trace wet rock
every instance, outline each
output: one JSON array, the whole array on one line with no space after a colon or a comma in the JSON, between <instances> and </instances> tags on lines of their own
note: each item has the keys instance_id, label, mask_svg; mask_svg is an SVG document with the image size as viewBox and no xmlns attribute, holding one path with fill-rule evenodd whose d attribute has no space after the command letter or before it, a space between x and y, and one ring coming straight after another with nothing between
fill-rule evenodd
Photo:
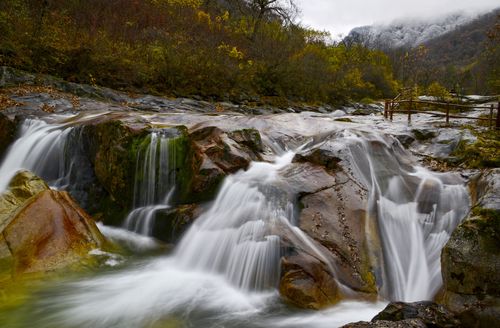
<instances>
[{"instance_id":1,"label":"wet rock","mask_svg":"<svg viewBox=\"0 0 500 328\"><path fill-rule=\"evenodd\" d=\"M401 143L404 148L408 148L415 140L416 139L412 136L408 134L395 134L394 137Z\"/></svg>"},{"instance_id":2,"label":"wet rock","mask_svg":"<svg viewBox=\"0 0 500 328\"><path fill-rule=\"evenodd\" d=\"M46 190L33 197L15 216L3 232L5 240L8 245L14 259L14 269L15 273L48 271L64 267L78 262L89 255L90 251L104 244L104 239L89 216L82 211L66 192L58 192L50 190Z\"/></svg>"},{"instance_id":3,"label":"wet rock","mask_svg":"<svg viewBox=\"0 0 500 328\"><path fill-rule=\"evenodd\" d=\"M94 168L95 175L100 183L110 195L111 201L117 203L125 212L132 204L137 154L139 145L147 139L148 133L144 127L140 128L136 128L127 125L117 119L103 122L93 122L87 125L82 128L82 141L85 142L84 149Z\"/></svg>"},{"instance_id":4,"label":"wet rock","mask_svg":"<svg viewBox=\"0 0 500 328\"><path fill-rule=\"evenodd\" d=\"M188 197L194 200L211 200L214 198L219 187L226 175L226 173L220 167L213 163L211 159L206 155L202 154L201 164L197 170L197 174L194 176L192 185L189 191Z\"/></svg>"},{"instance_id":5,"label":"wet rock","mask_svg":"<svg viewBox=\"0 0 500 328\"><path fill-rule=\"evenodd\" d=\"M4 66L0 66L0 87L16 86L16 85L28 83L33 83L35 79L35 75L19 70L10 67Z\"/></svg>"},{"instance_id":6,"label":"wet rock","mask_svg":"<svg viewBox=\"0 0 500 328\"><path fill-rule=\"evenodd\" d=\"M444 293L438 300L460 315L463 322L475 322L477 327L491 327L500 325L500 279L499 275L500 269L500 217L496 211L477 211L478 214L462 222L454 232L442 252L441 258L444 287Z\"/></svg>"},{"instance_id":7,"label":"wet rock","mask_svg":"<svg viewBox=\"0 0 500 328\"><path fill-rule=\"evenodd\" d=\"M479 174L472 178L470 184L469 182L469 187L472 199L472 203L479 207L484 209L496 211L500 211L500 168L495 168L483 172Z\"/></svg>"},{"instance_id":8,"label":"wet rock","mask_svg":"<svg viewBox=\"0 0 500 328\"><path fill-rule=\"evenodd\" d=\"M474 295L489 295L500 296L500 246L500 215L487 216L482 214L469 218L459 225L452 235L442 252L442 272L444 283L446 290L461 294Z\"/></svg>"},{"instance_id":9,"label":"wet rock","mask_svg":"<svg viewBox=\"0 0 500 328\"><path fill-rule=\"evenodd\" d=\"M299 227L316 241L327 249L331 255L337 271L337 278L344 284L357 291L365 293L376 293L375 278L368 253L366 251L368 244L365 234L367 191L342 174L337 174L335 186L303 197L299 200L302 206L299 221Z\"/></svg>"},{"instance_id":10,"label":"wet rock","mask_svg":"<svg viewBox=\"0 0 500 328\"><path fill-rule=\"evenodd\" d=\"M207 127L196 130L190 134L190 138L196 143L199 152L204 154L217 166L227 173L233 173L241 169L246 169L251 161L258 158L258 154L254 153L250 148L244 146L246 144L239 144L236 140L241 140L243 142L256 146L252 141L252 138L250 133L243 134L241 131L235 132L232 135L235 139L230 138L224 131L216 127ZM251 140L245 140L245 136Z\"/></svg>"},{"instance_id":11,"label":"wet rock","mask_svg":"<svg viewBox=\"0 0 500 328\"><path fill-rule=\"evenodd\" d=\"M22 171L13 178L8 191L0 196L1 220L0 232L2 237L0 241L0 253L3 257L3 262L12 265L13 274L51 271L79 263L84 260L89 258L89 252L106 244L105 240L90 217L75 203L68 193L50 190L44 182L29 172ZM2 270L9 269L3 266Z\"/></svg>"},{"instance_id":12,"label":"wet rock","mask_svg":"<svg viewBox=\"0 0 500 328\"><path fill-rule=\"evenodd\" d=\"M279 288L281 296L289 303L301 308L320 309L336 303L339 299L339 294L338 285L332 277L327 266L319 260L311 256L303 254L282 258L281 269L282 275Z\"/></svg>"},{"instance_id":13,"label":"wet rock","mask_svg":"<svg viewBox=\"0 0 500 328\"><path fill-rule=\"evenodd\" d=\"M168 209L156 216L153 232L153 236L159 240L169 243L176 243L187 229L202 212L201 207L197 204L188 204L186 205L180 205L170 209Z\"/></svg>"},{"instance_id":14,"label":"wet rock","mask_svg":"<svg viewBox=\"0 0 500 328\"><path fill-rule=\"evenodd\" d=\"M41 179L30 172L22 170L17 173L11 180L9 185L9 189L0 195L0 231L3 231L10 223L14 217L15 212L30 198L41 192L49 189L48 185Z\"/></svg>"},{"instance_id":15,"label":"wet rock","mask_svg":"<svg viewBox=\"0 0 500 328\"><path fill-rule=\"evenodd\" d=\"M261 159L260 153L263 147L260 135L258 131L254 129L248 129L229 131L227 132L217 127L210 126L196 129L188 135L191 143L192 151L190 162L191 179L186 183L181 201L183 204L213 200L220 185L226 175L248 167L251 161ZM187 170L185 165L182 170Z\"/></svg>"},{"instance_id":16,"label":"wet rock","mask_svg":"<svg viewBox=\"0 0 500 328\"><path fill-rule=\"evenodd\" d=\"M301 230L314 240L315 247L326 257L315 261L294 261L293 266L285 264L282 268L283 275L280 289L286 299L297 306L314 308L314 304L330 304L347 295L337 292L326 301L318 296L317 290L322 290L320 284L326 275L333 285L337 281L360 294L357 296L369 298L377 292L374 270L367 250L370 243L365 232L366 222L367 191L361 183L345 172L351 170L348 162L341 159L338 150L327 143L318 148L297 154L292 163L281 174L286 180L288 184L285 188L298 196L300 211L298 225ZM294 258L309 258L315 254L304 249L293 249ZM304 272L315 272L319 262L323 267L321 279L305 275ZM325 261L331 264L335 271L325 268ZM294 301L293 296L300 299ZM287 270L293 270L290 275ZM282 286L289 286L285 290Z\"/></svg>"},{"instance_id":17,"label":"wet rock","mask_svg":"<svg viewBox=\"0 0 500 328\"><path fill-rule=\"evenodd\" d=\"M499 199L500 195L499 168L485 172L471 182L472 197L475 202L471 215L456 228L442 252L441 259L443 282L443 293L438 297L439 301L458 313L462 321L468 325L479 327L491 327L500 325L500 263L500 218Z\"/></svg>"},{"instance_id":18,"label":"wet rock","mask_svg":"<svg viewBox=\"0 0 500 328\"><path fill-rule=\"evenodd\" d=\"M311 194L330 188L336 184L336 180L335 177L327 173L325 169L317 165L306 162L297 162L289 165L281 172L281 176L286 179L286 185L285 189L299 197Z\"/></svg>"},{"instance_id":19,"label":"wet rock","mask_svg":"<svg viewBox=\"0 0 500 328\"><path fill-rule=\"evenodd\" d=\"M418 319L405 319L407 320L395 321L390 321L380 320L373 322L360 322L352 323L342 326L342 328L426 328L428 327L422 320Z\"/></svg>"},{"instance_id":20,"label":"wet rock","mask_svg":"<svg viewBox=\"0 0 500 328\"><path fill-rule=\"evenodd\" d=\"M424 141L435 138L437 136L437 132L435 130L423 129L414 129L410 132L412 132L416 140L420 141Z\"/></svg>"},{"instance_id":21,"label":"wet rock","mask_svg":"<svg viewBox=\"0 0 500 328\"><path fill-rule=\"evenodd\" d=\"M402 322L400 321L411 319L419 319L424 323L426 327L447 328L460 327L461 323L450 310L446 309L444 306L431 302L424 301L424 302L407 303L399 302L392 302L381 312L372 319L372 322L385 321Z\"/></svg>"},{"instance_id":22,"label":"wet rock","mask_svg":"<svg viewBox=\"0 0 500 328\"><path fill-rule=\"evenodd\" d=\"M341 117L346 115L348 114L344 111L339 109L336 110L331 113L332 118L333 117Z\"/></svg>"},{"instance_id":23,"label":"wet rock","mask_svg":"<svg viewBox=\"0 0 500 328\"><path fill-rule=\"evenodd\" d=\"M294 162L309 162L323 167L330 171L336 172L340 169L339 163L341 159L335 155L335 153L328 149L318 148L320 149L315 149L304 154L297 154L294 159Z\"/></svg>"},{"instance_id":24,"label":"wet rock","mask_svg":"<svg viewBox=\"0 0 500 328\"><path fill-rule=\"evenodd\" d=\"M250 150L255 153L263 152L263 146L260 134L257 130L253 129L243 129L241 130L235 130L228 133L229 138L237 142L238 144L246 146Z\"/></svg>"},{"instance_id":25,"label":"wet rock","mask_svg":"<svg viewBox=\"0 0 500 328\"><path fill-rule=\"evenodd\" d=\"M0 161L3 157L4 153L14 140L16 132L16 126L15 122L5 115L0 112Z\"/></svg>"},{"instance_id":26,"label":"wet rock","mask_svg":"<svg viewBox=\"0 0 500 328\"><path fill-rule=\"evenodd\" d=\"M378 104L367 104L367 105L357 103L359 104L354 104L354 110L351 110L350 114L353 115L363 115L363 116L382 113L381 112L383 111L383 106Z\"/></svg>"},{"instance_id":27,"label":"wet rock","mask_svg":"<svg viewBox=\"0 0 500 328\"><path fill-rule=\"evenodd\" d=\"M418 153L440 159L451 160L449 157L456 154L455 153L460 147L462 145L475 142L478 139L467 130L452 129L446 128L442 128L440 129L416 129L412 130L416 140L419 142L412 145Z\"/></svg>"}]
</instances>

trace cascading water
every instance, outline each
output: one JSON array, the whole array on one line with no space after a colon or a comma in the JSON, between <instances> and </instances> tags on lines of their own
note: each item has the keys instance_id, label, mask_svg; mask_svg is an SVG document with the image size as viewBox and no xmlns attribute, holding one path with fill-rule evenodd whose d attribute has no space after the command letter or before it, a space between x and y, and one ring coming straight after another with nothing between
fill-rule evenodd
<instances>
[{"instance_id":1,"label":"cascading water","mask_svg":"<svg viewBox=\"0 0 500 328\"><path fill-rule=\"evenodd\" d=\"M136 170L134 192L134 209L130 212L125 221L124 226L127 229L145 235L151 235L153 231L154 220L156 212L160 210L164 210L169 208L169 201L175 189L175 179L176 173L174 168L175 162L175 139L171 130L159 130L151 133L149 137L146 145L140 146L137 155Z\"/></svg>"},{"instance_id":2,"label":"cascading water","mask_svg":"<svg viewBox=\"0 0 500 328\"><path fill-rule=\"evenodd\" d=\"M290 205L286 199L277 194L273 194L273 190L268 187L276 178L277 171L291 162L294 153L290 152L277 159L276 163L253 163L247 171L240 172L226 179L211 209L201 216L195 223L182 240L175 255L182 267L222 273L235 285L250 290L260 290L276 286L279 278L280 241L278 236L272 233L273 227L283 221L287 221L291 214Z\"/></svg>"},{"instance_id":3,"label":"cascading water","mask_svg":"<svg viewBox=\"0 0 500 328\"><path fill-rule=\"evenodd\" d=\"M47 123L41 120L31 119L26 119L21 125L18 133L19 137L10 147L0 168L0 192L6 189L11 179L19 170L24 169L31 171L46 181L51 188L68 191L79 203L83 208L91 208L95 205L89 198L88 190L98 188L95 183L96 179L93 168L83 149L82 129L67 123Z\"/></svg>"},{"instance_id":4,"label":"cascading water","mask_svg":"<svg viewBox=\"0 0 500 328\"><path fill-rule=\"evenodd\" d=\"M364 134L360 136L352 136L348 138L351 143L350 151L359 170L363 175L367 185L371 186L368 211L371 217L377 218L384 256L384 272L382 291L389 300L408 301L431 300L441 285L440 253L452 232L469 211L470 205L468 193L461 178L452 174L439 174L414 165L407 159L412 158L395 139L371 134Z\"/></svg>"},{"instance_id":5,"label":"cascading water","mask_svg":"<svg viewBox=\"0 0 500 328\"><path fill-rule=\"evenodd\" d=\"M21 127L19 139L11 146L0 169L0 191L5 190L14 174L21 169L25 169L30 170L40 176L50 184L55 187L62 187L69 184L70 178L73 172L73 163L64 156L68 135L73 132L73 128L65 128L61 125L49 124L39 120L26 119Z\"/></svg>"},{"instance_id":6,"label":"cascading water","mask_svg":"<svg viewBox=\"0 0 500 328\"><path fill-rule=\"evenodd\" d=\"M252 163L248 169L227 177L214 203L188 230L171 256L139 263L133 260L116 271L58 286L33 303L36 322L41 327L148 327L165 321L167 326L180 317L187 326L301 327L305 326L332 327L351 321L369 319L383 307L384 303L343 302L332 310L312 315L290 312L279 304L276 287L278 283L283 236L289 241L327 264L327 260L304 233L291 224L294 213L290 195L280 188L280 170L291 163L294 153L288 152L271 163ZM453 175L432 173L415 165L394 139L367 133L353 132L344 138L336 138L337 142L348 144L349 153L370 190L368 209L369 216L377 219L384 257L382 292L388 299L411 301L431 298L441 284L439 259L440 251L452 231L469 209L469 200L461 179ZM78 143L78 128L27 120L22 127L21 134L0 169L0 190L4 190L12 176L19 168L30 169L44 178L54 187L71 188L78 173L74 164L79 151L73 143ZM155 213L167 207L175 185L175 134L156 129L138 150L134 191L134 208L124 224L129 229L146 235L151 234ZM104 232L130 238L121 230L113 230L100 226ZM151 247L147 239L135 239L144 248Z\"/></svg>"}]
</instances>

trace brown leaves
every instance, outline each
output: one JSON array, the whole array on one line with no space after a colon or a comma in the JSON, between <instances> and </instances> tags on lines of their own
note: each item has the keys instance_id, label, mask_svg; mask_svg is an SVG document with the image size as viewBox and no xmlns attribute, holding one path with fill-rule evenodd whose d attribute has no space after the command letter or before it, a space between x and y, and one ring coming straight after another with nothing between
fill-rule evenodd
<instances>
[{"instance_id":1,"label":"brown leaves","mask_svg":"<svg viewBox=\"0 0 500 328\"><path fill-rule=\"evenodd\" d=\"M45 103L41 106L41 110L48 113L54 113L55 109L55 106L51 106Z\"/></svg>"},{"instance_id":2,"label":"brown leaves","mask_svg":"<svg viewBox=\"0 0 500 328\"><path fill-rule=\"evenodd\" d=\"M12 99L8 96L6 95L0 94L0 110L2 110L13 107L22 106L23 104Z\"/></svg>"}]
</instances>

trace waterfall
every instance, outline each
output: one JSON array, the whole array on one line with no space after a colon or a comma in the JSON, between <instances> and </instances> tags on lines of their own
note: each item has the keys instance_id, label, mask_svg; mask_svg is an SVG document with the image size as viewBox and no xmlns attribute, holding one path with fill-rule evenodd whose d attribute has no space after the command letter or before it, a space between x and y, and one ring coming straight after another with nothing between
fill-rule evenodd
<instances>
[{"instance_id":1,"label":"waterfall","mask_svg":"<svg viewBox=\"0 0 500 328\"><path fill-rule=\"evenodd\" d=\"M368 208L370 216L377 219L384 257L384 270L382 291L389 300L408 301L431 300L442 284L440 262L440 253L452 232L469 211L470 202L467 190L462 179L454 174L435 173L416 165L410 160L411 154L407 153L395 139L368 134L351 138L350 152L367 185L371 187Z\"/></svg>"},{"instance_id":2,"label":"waterfall","mask_svg":"<svg viewBox=\"0 0 500 328\"><path fill-rule=\"evenodd\" d=\"M153 232L155 214L161 210L169 209L169 201L175 189L175 143L176 139L172 137L173 130L165 129L151 132L147 140L146 144L139 147L137 155L134 189L134 208L128 215L123 226L127 229L141 234L150 236Z\"/></svg>"},{"instance_id":3,"label":"waterfall","mask_svg":"<svg viewBox=\"0 0 500 328\"><path fill-rule=\"evenodd\" d=\"M279 275L279 261L281 256L279 236L273 233L274 227L287 221L291 214L290 204L284 196L270 187L277 177L278 170L290 163L295 153L288 152L273 163L256 162L251 165L247 171L242 171L226 179L214 203L209 210L196 221L182 240L175 254L176 258L183 267L224 274L232 284L248 290L260 290L277 286Z\"/></svg>"},{"instance_id":4,"label":"waterfall","mask_svg":"<svg viewBox=\"0 0 500 328\"><path fill-rule=\"evenodd\" d=\"M172 253L167 256L141 261L134 258L122 266L93 277L63 284L44 294L43 300L33 303L40 327L148 327L169 319L183 318L188 326L242 326L247 327L308 326L312 319L302 312L291 316L280 302L276 290L280 276L280 262L285 246L292 245L325 263L334 276L335 269L314 241L292 223L296 223L294 197L287 189L287 178L280 175L283 169L293 161L294 152L287 152L269 162L253 162L246 171L240 171L225 178L216 198L188 229ZM470 202L464 182L458 175L431 172L419 166L394 138L371 133L345 130L343 137L323 138L309 146L312 150L333 140L340 157L347 148L348 163L353 163L353 172L346 166L346 174L352 174L369 188L367 210L369 218L376 220L383 253L381 295L390 300L413 301L431 299L441 285L440 252L455 227L469 210ZM19 139L13 144L0 168L0 191L5 189L14 173L22 168L32 170L58 189L85 190L77 185L93 170L81 147L80 128L27 119L21 127ZM177 168L176 143L180 138L176 129L154 129L137 148L132 210L124 222L124 228L145 235L151 235L157 215L171 206L171 199L175 192ZM369 319L385 304L363 304L343 301L339 306L318 315L317 326L333 326L330 321L346 309L350 318ZM152 239L123 230L99 225L103 233L127 240L132 234L137 247L149 249Z\"/></svg>"},{"instance_id":5,"label":"waterfall","mask_svg":"<svg viewBox=\"0 0 500 328\"><path fill-rule=\"evenodd\" d=\"M64 155L69 134L73 132L73 128L65 128L63 125L49 124L39 120L26 119L22 124L20 130L20 136L11 146L0 168L0 192L6 189L11 179L19 170L24 169L30 170L41 177L53 187L60 188L70 184L70 177L76 173L72 162Z\"/></svg>"}]
</instances>

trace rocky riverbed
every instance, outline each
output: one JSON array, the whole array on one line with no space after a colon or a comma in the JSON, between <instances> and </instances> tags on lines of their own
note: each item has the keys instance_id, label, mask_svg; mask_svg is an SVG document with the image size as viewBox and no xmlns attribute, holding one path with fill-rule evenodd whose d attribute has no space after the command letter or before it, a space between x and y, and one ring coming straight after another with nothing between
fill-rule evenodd
<instances>
[{"instance_id":1,"label":"rocky riverbed","mask_svg":"<svg viewBox=\"0 0 500 328\"><path fill-rule=\"evenodd\" d=\"M356 326L388 327L415 326L447 327L451 324L487 327L498 324L500 316L498 282L499 263L498 236L500 172L496 169L479 170L453 166L453 158L460 147L478 141L470 130L458 128L459 121L445 127L439 118L415 116L409 126L401 116L391 123L383 119L381 105L365 106L356 105L341 108L313 107L282 109L264 107L254 108L233 104L126 94L98 87L68 83L46 76L30 75L4 67L1 71L0 156L3 160L0 169L0 226L1 288L9 301L19 281L34 273L87 272L102 272L109 263L124 267L142 257L139 245L145 237L154 244L154 254L176 254L176 246L202 220L214 212L228 183L248 184L246 195L256 192L263 205L255 212L271 217L257 243L278 236L278 257L268 257L279 266L279 277L270 291L279 292L278 307L267 305L262 308L276 317L285 310L304 324L308 313L293 308L321 310L335 316L330 310L356 300L361 309L381 301L434 301L440 304L413 305L409 303L386 309L391 315L380 315ZM402 242L390 238L397 233L385 226L386 222L407 215L421 224L418 240L423 241L421 254L393 252L388 245ZM148 209L156 205L148 220L150 236L127 235L125 244L114 227L123 227L126 216L139 207ZM165 174L170 185L158 201L138 205L137 199L147 192L146 182L151 175ZM230 326L244 325L245 319L233 317L221 319L202 306L194 305L195 313L186 320L197 326L204 320ZM135 323L144 326L157 322L166 326L182 326L182 311L161 312L161 320ZM10 302L1 310L0 320L12 325L15 320L4 314L13 309L30 312L30 306ZM262 314L253 324L257 326L279 325L280 320ZM404 263L409 254L419 259L428 270ZM91 317L61 324L70 327L100 319ZM394 266L409 267L401 274L406 282L400 282ZM292 151L289 161L280 166L278 159ZM108 314L103 316L119 326L124 323ZM161 150L163 145L168 152L161 167ZM348 321L334 321L337 326L357 319L353 314ZM253 220L250 213L242 213L242 220ZM153 168L139 164L149 159ZM102 235L94 221L102 222ZM214 272L226 272L233 270L216 268ZM427 306L434 311L429 320ZM159 185L156 181L151 188L158 191ZM272 165L260 171L258 165ZM243 265L255 263L245 258ZM204 318L204 310L213 314ZM257 201L250 197L245 203Z\"/></svg>"}]
</instances>

